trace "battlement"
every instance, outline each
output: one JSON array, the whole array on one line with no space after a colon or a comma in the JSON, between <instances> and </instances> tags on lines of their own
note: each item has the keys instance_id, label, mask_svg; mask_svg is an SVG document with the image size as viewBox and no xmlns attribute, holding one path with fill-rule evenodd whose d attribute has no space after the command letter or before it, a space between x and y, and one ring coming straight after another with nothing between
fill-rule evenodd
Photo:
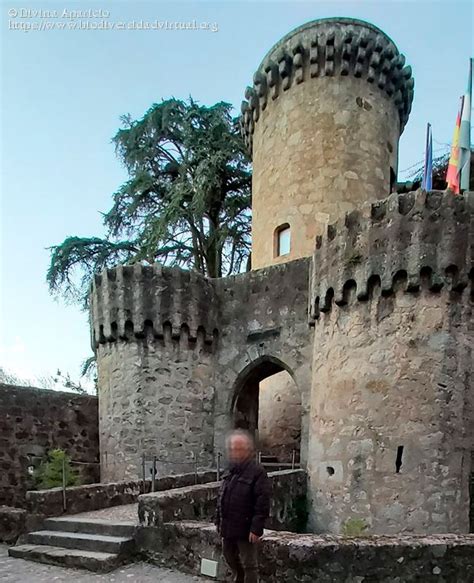
<instances>
[{"instance_id":1,"label":"battlement","mask_svg":"<svg viewBox=\"0 0 474 583\"><path fill-rule=\"evenodd\" d=\"M145 338L163 338L168 335L175 340L186 335L191 342L201 338L203 343L210 344L214 341L217 331L218 320L212 283L198 273L159 265L147 266L137 264L130 266L121 266L105 270L101 274L96 276L91 287L91 343L94 351L102 343Z\"/></svg>"},{"instance_id":2,"label":"battlement","mask_svg":"<svg viewBox=\"0 0 474 583\"><path fill-rule=\"evenodd\" d=\"M393 292L394 286L398 280L406 280L406 291L417 291L423 282L433 291L439 290L444 286L459 290L464 289L473 278L474 246L473 220L474 216L474 193L470 192L458 197L449 192L432 191L427 193L420 190L400 195L394 194L383 200L367 204L328 227L325 235L317 238L313 261L310 296L310 319L317 319L321 311L329 311L333 301L341 306L347 303L348 294L355 291L357 299L362 301L370 298L373 287L380 284L382 294L387 295Z\"/></svg>"},{"instance_id":3,"label":"battlement","mask_svg":"<svg viewBox=\"0 0 474 583\"><path fill-rule=\"evenodd\" d=\"M287 35L270 50L255 73L252 87L247 87L241 109L242 115L241 122L242 134L250 151L252 150L252 138L255 125L270 99L274 100L293 86L313 78L322 77L340 77L351 76L362 79L377 87L393 100L399 114L401 134L408 119L411 109L414 93L414 83L411 67L404 64L406 60L389 37L375 26L360 20L345 18L329 18L310 22L296 29Z\"/></svg>"}]
</instances>

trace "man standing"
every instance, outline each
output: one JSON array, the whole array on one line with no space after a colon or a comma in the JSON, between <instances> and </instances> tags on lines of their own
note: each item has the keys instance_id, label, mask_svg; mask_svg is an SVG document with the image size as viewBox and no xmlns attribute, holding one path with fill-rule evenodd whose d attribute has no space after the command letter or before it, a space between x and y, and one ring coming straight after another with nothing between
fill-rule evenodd
<instances>
[{"instance_id":1,"label":"man standing","mask_svg":"<svg viewBox=\"0 0 474 583\"><path fill-rule=\"evenodd\" d=\"M216 523L218 531L223 540L223 552L225 559L235 576L235 583L258 583L258 575L257 544L263 535L264 525L269 514L270 502L270 482L263 467L254 461L255 449L253 440L250 434L241 430L235 430L229 436L226 443L230 468L223 474L223 480L219 496Z\"/></svg>"}]
</instances>

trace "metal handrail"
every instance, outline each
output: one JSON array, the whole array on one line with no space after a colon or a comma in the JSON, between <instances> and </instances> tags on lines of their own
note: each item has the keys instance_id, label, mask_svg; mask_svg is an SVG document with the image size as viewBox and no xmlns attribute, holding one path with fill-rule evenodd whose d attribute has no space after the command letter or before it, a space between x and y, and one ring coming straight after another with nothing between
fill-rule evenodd
<instances>
[{"instance_id":1,"label":"metal handrail","mask_svg":"<svg viewBox=\"0 0 474 583\"><path fill-rule=\"evenodd\" d=\"M164 460L155 455L151 457L143 454L141 459L142 463L142 472L143 490L145 493L146 471L146 460L152 460L151 492L155 492L156 488L157 463L164 463L186 465L192 465L194 469L194 479L196 485L198 481L198 457L193 455L194 460L190 461ZM67 511L66 488L66 459L64 458L62 462L62 491L63 511ZM283 462L269 462L264 464L265 466L272 467L290 466L294 470L296 466L296 450L293 450L291 463ZM215 457L216 465L217 481L221 480L222 460L223 454L219 450ZM100 465L100 462L84 462L73 460L69 460L70 464L85 465ZM256 451L256 459L260 464L262 461L262 451ZM136 458L132 457L128 460L136 460ZM42 457L32 455L28 457ZM119 461L123 464L124 458ZM209 468L210 472L214 468Z\"/></svg>"}]
</instances>

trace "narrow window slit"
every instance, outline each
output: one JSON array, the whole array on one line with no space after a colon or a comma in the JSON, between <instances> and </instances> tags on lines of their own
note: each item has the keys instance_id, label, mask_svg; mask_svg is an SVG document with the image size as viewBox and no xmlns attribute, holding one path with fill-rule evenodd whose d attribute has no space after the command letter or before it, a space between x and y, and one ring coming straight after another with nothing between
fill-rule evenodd
<instances>
[{"instance_id":1,"label":"narrow window slit","mask_svg":"<svg viewBox=\"0 0 474 583\"><path fill-rule=\"evenodd\" d=\"M400 469L402 465L402 459L404 447L403 445L397 447L397 455L395 464L396 468L396 473L400 473Z\"/></svg>"}]
</instances>

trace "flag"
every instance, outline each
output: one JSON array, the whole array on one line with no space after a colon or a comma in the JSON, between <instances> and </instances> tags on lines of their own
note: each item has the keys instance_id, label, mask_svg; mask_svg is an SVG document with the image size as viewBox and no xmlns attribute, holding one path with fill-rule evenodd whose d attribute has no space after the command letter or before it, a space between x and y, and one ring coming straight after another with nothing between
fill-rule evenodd
<instances>
[{"instance_id":1,"label":"flag","mask_svg":"<svg viewBox=\"0 0 474 583\"><path fill-rule=\"evenodd\" d=\"M456 123L451 146L451 151L446 178L447 188L451 190L456 194L460 193L459 161L460 157L459 138L461 122L461 119L463 108L464 97L462 97L456 121Z\"/></svg>"},{"instance_id":2,"label":"flag","mask_svg":"<svg viewBox=\"0 0 474 583\"><path fill-rule=\"evenodd\" d=\"M472 84L472 59L470 59L469 71L467 89L464 97L459 136L459 160L460 186L461 190L469 190L470 174L471 146L470 133L471 135L471 106Z\"/></svg>"},{"instance_id":3,"label":"flag","mask_svg":"<svg viewBox=\"0 0 474 583\"><path fill-rule=\"evenodd\" d=\"M423 176L422 189L429 192L432 188L432 135L431 124L428 123L427 126L426 141L425 154L424 171Z\"/></svg>"}]
</instances>

